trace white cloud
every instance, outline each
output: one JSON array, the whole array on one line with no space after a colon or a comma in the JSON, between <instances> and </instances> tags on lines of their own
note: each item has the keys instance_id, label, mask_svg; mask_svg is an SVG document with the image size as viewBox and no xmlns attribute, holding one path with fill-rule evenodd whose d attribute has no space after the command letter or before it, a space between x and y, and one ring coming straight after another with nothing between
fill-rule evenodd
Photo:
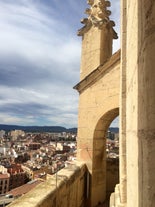
<instances>
[{"instance_id":1,"label":"white cloud","mask_svg":"<svg viewBox=\"0 0 155 207\"><path fill-rule=\"evenodd\" d=\"M21 125L31 125L35 124L36 120L32 118L34 117L31 116L25 116L24 118L22 117L17 117L17 115L13 116L15 115L5 113L1 113L0 116L0 120L4 121L2 123L2 124L6 124Z\"/></svg>"},{"instance_id":2,"label":"white cloud","mask_svg":"<svg viewBox=\"0 0 155 207\"><path fill-rule=\"evenodd\" d=\"M84 11L87 3L82 0L66 0L64 3L57 0L48 1L22 0L11 1L13 0L0 0L0 25L1 29L0 38L0 97L1 98L0 105L1 110L0 123L29 125L28 124L48 125L52 124L73 127L77 126L78 93L71 88L79 81L79 74L81 50L81 38L76 36L76 30L78 30L80 26L80 19L84 17ZM115 12L114 16L118 14Z\"/></svg>"}]
</instances>

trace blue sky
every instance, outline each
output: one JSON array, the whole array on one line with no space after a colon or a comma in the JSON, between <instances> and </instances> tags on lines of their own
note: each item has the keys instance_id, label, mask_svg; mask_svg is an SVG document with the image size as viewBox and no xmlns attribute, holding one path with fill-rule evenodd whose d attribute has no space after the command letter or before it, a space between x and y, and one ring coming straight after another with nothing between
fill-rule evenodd
<instances>
[{"instance_id":1,"label":"blue sky","mask_svg":"<svg viewBox=\"0 0 155 207\"><path fill-rule=\"evenodd\" d=\"M88 6L85 0L4 0L0 0L0 26L1 30L0 37L0 124L6 124L29 125L47 125L71 127L77 127L78 99L78 95L77 91L73 90L73 86L79 82L80 60L81 52L81 38L76 35L78 29L82 27L80 20L85 17L84 11ZM112 13L111 19L116 22L115 30L119 33L119 0L113 0L111 9ZM119 48L119 41L114 41L114 52ZM118 125L116 120L113 125Z\"/></svg>"}]
</instances>

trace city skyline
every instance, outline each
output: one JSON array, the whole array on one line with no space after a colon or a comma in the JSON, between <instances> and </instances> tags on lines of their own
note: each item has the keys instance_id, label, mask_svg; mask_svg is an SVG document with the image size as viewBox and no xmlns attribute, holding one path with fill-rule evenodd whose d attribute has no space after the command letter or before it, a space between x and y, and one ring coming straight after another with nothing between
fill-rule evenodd
<instances>
[{"instance_id":1,"label":"city skyline","mask_svg":"<svg viewBox=\"0 0 155 207\"><path fill-rule=\"evenodd\" d=\"M16 0L16 2L9 0L0 0L0 16L1 20L0 25L2 29L0 36L0 95L1 99L0 104L0 123L3 124L51 126L77 127L78 101L78 92L72 88L79 82L80 65L81 55L81 38L76 35L77 30L82 27L80 20L85 17L84 11L88 6L85 0L66 0L65 3L54 0L48 0L44 1L38 0ZM115 29L119 34L119 1L114 1L110 9L112 13L111 19L117 23ZM114 53L119 47L119 41L114 41ZM118 119L116 119L113 125L118 126Z\"/></svg>"}]
</instances>

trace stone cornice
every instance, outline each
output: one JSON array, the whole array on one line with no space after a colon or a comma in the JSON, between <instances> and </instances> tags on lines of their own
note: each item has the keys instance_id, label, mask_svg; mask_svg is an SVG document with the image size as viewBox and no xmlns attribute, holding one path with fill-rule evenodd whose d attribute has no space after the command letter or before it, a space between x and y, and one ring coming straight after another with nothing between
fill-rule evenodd
<instances>
[{"instance_id":1,"label":"stone cornice","mask_svg":"<svg viewBox=\"0 0 155 207\"><path fill-rule=\"evenodd\" d=\"M112 67L120 62L120 51L119 49L116 53L111 56L109 60L106 61L106 62L95 69L87 76L81 81L76 85L72 88L76 89L79 93L81 93L86 89L96 82L98 80L104 76L104 74L106 74L108 70L112 68Z\"/></svg>"},{"instance_id":2,"label":"stone cornice","mask_svg":"<svg viewBox=\"0 0 155 207\"><path fill-rule=\"evenodd\" d=\"M100 29L103 29L105 27L111 27L111 28L113 32L113 38L115 39L119 38L117 36L117 33L114 31L113 26L115 26L115 23L109 19L109 17L111 13L111 11L107 10L107 7L110 7L110 2L106 0L88 0L87 2L90 6L90 8L87 8L85 11L85 12L88 16L88 18L85 18L81 20L81 23L85 25L80 29L78 30L77 35L79 36L83 36L92 26L97 27Z\"/></svg>"}]
</instances>

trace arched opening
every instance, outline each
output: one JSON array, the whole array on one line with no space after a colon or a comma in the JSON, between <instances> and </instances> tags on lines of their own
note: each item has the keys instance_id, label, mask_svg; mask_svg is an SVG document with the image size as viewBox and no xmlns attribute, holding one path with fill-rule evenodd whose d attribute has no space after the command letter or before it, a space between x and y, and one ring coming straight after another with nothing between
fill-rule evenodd
<instances>
[{"instance_id":1,"label":"arched opening","mask_svg":"<svg viewBox=\"0 0 155 207\"><path fill-rule=\"evenodd\" d=\"M109 196L107 192L107 161L106 144L106 140L107 132L111 123L119 114L119 108L116 108L112 109L103 115L99 120L97 124L94 132L93 145L93 157L92 176L92 196L93 202L94 204L96 199L96 204L105 202L108 195Z\"/></svg>"},{"instance_id":2,"label":"arched opening","mask_svg":"<svg viewBox=\"0 0 155 207\"><path fill-rule=\"evenodd\" d=\"M109 203L109 199L111 194L115 191L115 187L119 182L119 122L119 117L117 116L111 123L107 132L106 139L106 153L107 157L106 164L106 202Z\"/></svg>"}]
</instances>

